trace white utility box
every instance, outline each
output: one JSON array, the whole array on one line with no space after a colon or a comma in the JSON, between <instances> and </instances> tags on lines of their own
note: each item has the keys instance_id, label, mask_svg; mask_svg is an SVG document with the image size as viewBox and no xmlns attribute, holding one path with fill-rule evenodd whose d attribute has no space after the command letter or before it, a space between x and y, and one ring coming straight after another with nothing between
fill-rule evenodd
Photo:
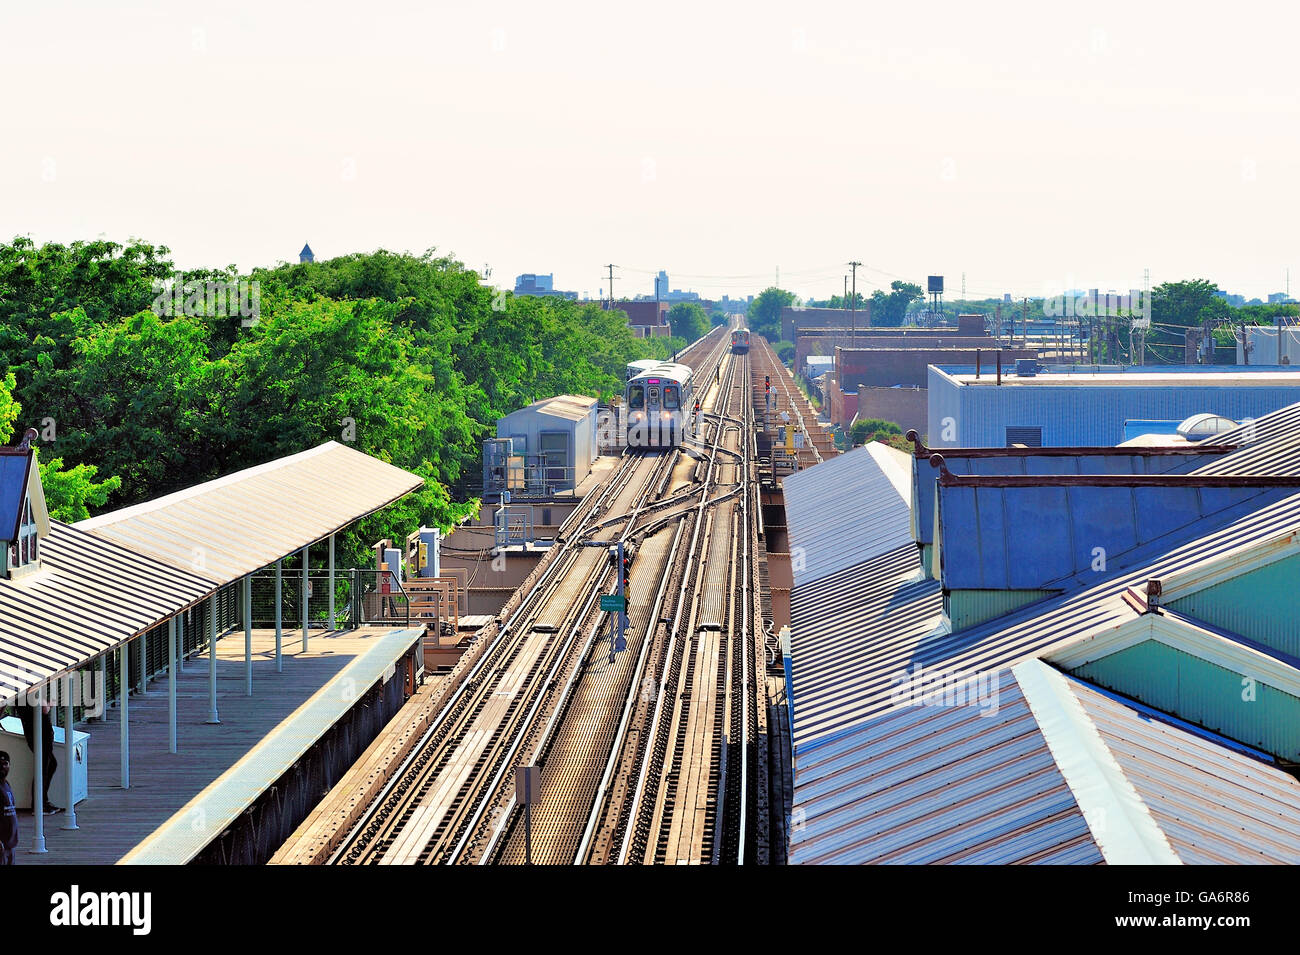
<instances>
[{"instance_id":1,"label":"white utility box","mask_svg":"<svg viewBox=\"0 0 1300 955\"><path fill-rule=\"evenodd\" d=\"M9 754L11 762L8 781L13 791L18 809L32 809L32 781L34 773L34 758L24 736L21 720L15 716L0 718L0 748ZM84 800L88 794L88 754L89 734L73 729L73 791L74 805ZM57 806L63 806L66 800L65 774L68 770L64 750L64 729L56 725L53 730L58 766L48 790L50 801Z\"/></svg>"}]
</instances>

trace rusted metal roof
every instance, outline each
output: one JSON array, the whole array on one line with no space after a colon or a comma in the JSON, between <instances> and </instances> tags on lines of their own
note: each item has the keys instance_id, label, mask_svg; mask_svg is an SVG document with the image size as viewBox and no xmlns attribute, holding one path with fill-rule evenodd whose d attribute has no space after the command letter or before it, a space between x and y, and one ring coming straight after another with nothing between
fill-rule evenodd
<instances>
[{"instance_id":1,"label":"rusted metal roof","mask_svg":"<svg viewBox=\"0 0 1300 955\"><path fill-rule=\"evenodd\" d=\"M164 497L78 522L78 528L180 569L187 570L225 585L320 540L422 486L423 478L333 441L315 448L242 471Z\"/></svg>"},{"instance_id":2,"label":"rusted metal roof","mask_svg":"<svg viewBox=\"0 0 1300 955\"><path fill-rule=\"evenodd\" d=\"M182 569L176 569L68 525L51 520L49 533L42 542L41 570L16 581L0 580L0 706L12 700L16 695L83 664L160 623L206 597L217 587L216 581Z\"/></svg>"}]
</instances>

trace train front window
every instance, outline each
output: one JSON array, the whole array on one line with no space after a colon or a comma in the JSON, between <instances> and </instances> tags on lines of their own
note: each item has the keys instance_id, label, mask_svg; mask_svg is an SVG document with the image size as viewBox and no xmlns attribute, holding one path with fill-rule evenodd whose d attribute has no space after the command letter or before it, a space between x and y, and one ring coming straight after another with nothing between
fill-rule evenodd
<instances>
[{"instance_id":1,"label":"train front window","mask_svg":"<svg viewBox=\"0 0 1300 955\"><path fill-rule=\"evenodd\" d=\"M663 404L665 409L670 410L677 410L680 406L677 387L673 386L667 386L664 390L664 397Z\"/></svg>"},{"instance_id":2,"label":"train front window","mask_svg":"<svg viewBox=\"0 0 1300 955\"><path fill-rule=\"evenodd\" d=\"M659 389L655 387L651 387L649 390L649 403L652 408L657 407L659 403Z\"/></svg>"},{"instance_id":3,"label":"train front window","mask_svg":"<svg viewBox=\"0 0 1300 955\"><path fill-rule=\"evenodd\" d=\"M644 388L639 385L634 385L629 388L628 393L628 405L630 409L639 410L645 408L645 395Z\"/></svg>"}]
</instances>

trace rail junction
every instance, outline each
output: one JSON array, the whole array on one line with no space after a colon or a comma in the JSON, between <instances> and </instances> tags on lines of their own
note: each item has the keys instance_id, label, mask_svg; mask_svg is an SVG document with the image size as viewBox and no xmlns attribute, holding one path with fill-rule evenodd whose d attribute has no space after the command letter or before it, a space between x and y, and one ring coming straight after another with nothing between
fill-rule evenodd
<instances>
[{"instance_id":1,"label":"rail junction","mask_svg":"<svg viewBox=\"0 0 1300 955\"><path fill-rule=\"evenodd\" d=\"M795 386L764 340L755 335L748 353L733 353L727 329L719 327L678 357L695 375L699 412L694 437L671 449L626 450L608 479L568 516L547 555L435 692L416 694L412 719L398 719L271 860L283 864L555 864L764 864L784 862L784 801L781 796L789 745L773 737L772 666L779 668L766 596L760 487L781 448L769 433L773 404L794 411L809 439L818 429L795 410ZM621 568L613 557L620 543L628 556L625 648L613 653L612 613L600 609L600 596L618 592ZM526 815L516 795L516 769L534 766L541 772ZM788 464L819 458L820 436ZM768 395L771 377L780 381L779 402Z\"/></svg>"}]
</instances>

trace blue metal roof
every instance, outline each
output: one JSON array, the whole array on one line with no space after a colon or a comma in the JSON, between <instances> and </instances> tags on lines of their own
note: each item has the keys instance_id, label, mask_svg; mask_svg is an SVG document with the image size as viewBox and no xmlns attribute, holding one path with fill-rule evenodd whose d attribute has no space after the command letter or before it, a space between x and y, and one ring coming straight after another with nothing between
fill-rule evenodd
<instances>
[{"instance_id":1,"label":"blue metal roof","mask_svg":"<svg viewBox=\"0 0 1300 955\"><path fill-rule=\"evenodd\" d=\"M1275 500L1295 491L1255 488L1187 486L1120 487L1083 485L1041 487L940 486L939 490L940 536L939 547L944 588L951 590L1053 589L1054 582L1092 572L1100 556L1106 565L1156 540L1163 549L1204 533L1259 506L1258 500Z\"/></svg>"},{"instance_id":2,"label":"blue metal roof","mask_svg":"<svg viewBox=\"0 0 1300 955\"><path fill-rule=\"evenodd\" d=\"M959 475L1108 475L1184 473L1220 458L1223 452L1186 453L1074 454L1003 454L990 456L962 454L964 449L944 449L944 464L951 473ZM919 544L933 543L934 499L939 469L930 464L929 456L912 456L914 490L914 533Z\"/></svg>"}]
</instances>

